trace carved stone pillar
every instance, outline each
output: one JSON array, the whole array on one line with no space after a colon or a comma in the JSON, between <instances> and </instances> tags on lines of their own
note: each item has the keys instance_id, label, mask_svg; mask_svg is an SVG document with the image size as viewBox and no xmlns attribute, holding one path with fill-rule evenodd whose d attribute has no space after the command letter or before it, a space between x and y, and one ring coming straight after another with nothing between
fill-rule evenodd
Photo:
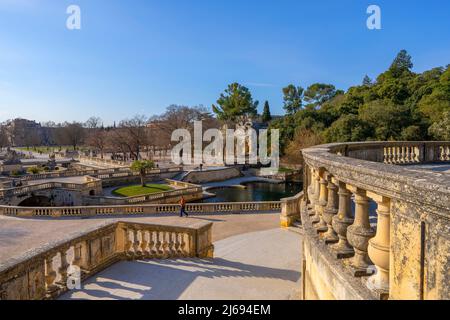
<instances>
[{"instance_id":1,"label":"carved stone pillar","mask_svg":"<svg viewBox=\"0 0 450 320\"><path fill-rule=\"evenodd\" d=\"M325 174L324 172L320 178L320 184L319 205L318 211L319 215L319 221L315 226L316 230L319 232L326 232L328 228L323 218L323 213L328 201L328 191L327 187L328 183L326 179L324 178Z\"/></svg>"},{"instance_id":2,"label":"carved stone pillar","mask_svg":"<svg viewBox=\"0 0 450 320\"><path fill-rule=\"evenodd\" d=\"M318 193L318 191L316 191L316 173L313 168L311 168L311 172L310 191L311 192L310 197L310 203L308 207L309 209L309 215L311 216L315 216L315 211L316 197L316 193ZM313 218L312 221L314 220Z\"/></svg>"},{"instance_id":3,"label":"carved stone pillar","mask_svg":"<svg viewBox=\"0 0 450 320\"><path fill-rule=\"evenodd\" d=\"M339 239L335 231L332 226L332 220L334 216L338 213L338 205L339 201L337 192L338 188L332 181L332 176L328 174L327 178L328 184L327 189L328 187L328 198L327 205L323 211L323 219L327 225L327 232L322 235L326 243L336 243Z\"/></svg>"},{"instance_id":4,"label":"carved stone pillar","mask_svg":"<svg viewBox=\"0 0 450 320\"><path fill-rule=\"evenodd\" d=\"M133 257L134 256L132 251L131 250L133 243L130 239L129 229L125 228L123 229L124 241L124 253L127 258L128 259L132 259Z\"/></svg>"},{"instance_id":5,"label":"carved stone pillar","mask_svg":"<svg viewBox=\"0 0 450 320\"><path fill-rule=\"evenodd\" d=\"M138 236L138 230L133 230L133 246L134 258L137 258L141 256L142 254L142 252L140 250L140 242Z\"/></svg>"},{"instance_id":6,"label":"carved stone pillar","mask_svg":"<svg viewBox=\"0 0 450 320\"><path fill-rule=\"evenodd\" d=\"M308 205L308 209L313 209L314 207L314 198L313 200L314 194L314 172L312 168L310 167L308 168L309 174L308 184L309 183L307 190L308 192L308 197L309 201Z\"/></svg>"},{"instance_id":7,"label":"carved stone pillar","mask_svg":"<svg viewBox=\"0 0 450 320\"><path fill-rule=\"evenodd\" d=\"M58 271L60 275L61 276L59 282L58 280L58 284L62 286L66 286L67 285L68 273L68 269L70 265L67 260L67 251L65 250L61 250L60 253L60 266L58 269Z\"/></svg>"},{"instance_id":8,"label":"carved stone pillar","mask_svg":"<svg viewBox=\"0 0 450 320\"><path fill-rule=\"evenodd\" d=\"M389 280L390 246L390 200L384 197L380 199L375 199L379 208L377 210L378 216L376 236L369 240L368 253L371 260L375 265L377 270L376 274L370 277L368 281L369 287L384 295L389 294Z\"/></svg>"},{"instance_id":9,"label":"carved stone pillar","mask_svg":"<svg viewBox=\"0 0 450 320\"><path fill-rule=\"evenodd\" d=\"M53 257L48 256L45 260L45 273L46 293L47 297L52 297L54 293L57 289L57 287L54 281L56 280L57 274L53 267Z\"/></svg>"},{"instance_id":10,"label":"carved stone pillar","mask_svg":"<svg viewBox=\"0 0 450 320\"><path fill-rule=\"evenodd\" d=\"M83 276L89 273L90 267L90 263L89 259L90 253L89 249L89 244L86 240L74 246L74 258L71 264L79 267L81 271Z\"/></svg>"},{"instance_id":11,"label":"carved stone pillar","mask_svg":"<svg viewBox=\"0 0 450 320\"><path fill-rule=\"evenodd\" d=\"M350 246L347 239L347 228L353 223L354 219L352 218L351 207L351 193L347 189L345 183L339 181L339 189L338 193L339 197L339 206L337 215L333 216L332 220L332 224L333 228L336 232L338 234L339 242L331 247L336 254L337 258L347 258L353 256L354 252L353 247Z\"/></svg>"},{"instance_id":12,"label":"carved stone pillar","mask_svg":"<svg viewBox=\"0 0 450 320\"><path fill-rule=\"evenodd\" d=\"M320 220L319 211L320 207L319 203L320 191L320 176L318 171L315 171L314 180L314 187L313 204L314 202L313 208L314 208L313 212L313 216L311 220L312 224L318 223Z\"/></svg>"},{"instance_id":13,"label":"carved stone pillar","mask_svg":"<svg viewBox=\"0 0 450 320\"><path fill-rule=\"evenodd\" d=\"M355 251L355 255L352 261L352 266L354 269L354 276L362 276L370 274L367 267L371 264L367 252L369 239L371 239L375 234L374 230L370 227L369 216L369 200L366 195L366 191L359 189L355 189L355 218L354 222L347 230L347 237L349 242L353 247Z\"/></svg>"},{"instance_id":14,"label":"carved stone pillar","mask_svg":"<svg viewBox=\"0 0 450 320\"><path fill-rule=\"evenodd\" d=\"M141 239L140 250L143 257L149 257L150 255L150 251L148 247L149 243L146 236L147 236L147 232L145 230L141 230Z\"/></svg>"}]
</instances>

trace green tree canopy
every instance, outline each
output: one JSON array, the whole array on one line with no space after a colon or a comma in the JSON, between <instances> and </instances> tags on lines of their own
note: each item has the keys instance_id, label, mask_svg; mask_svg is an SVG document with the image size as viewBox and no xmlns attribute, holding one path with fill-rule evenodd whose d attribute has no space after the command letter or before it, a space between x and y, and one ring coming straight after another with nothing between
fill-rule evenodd
<instances>
[{"instance_id":1,"label":"green tree canopy","mask_svg":"<svg viewBox=\"0 0 450 320\"><path fill-rule=\"evenodd\" d=\"M280 129L281 154L286 153L285 149L296 136L298 131L309 132L315 136L320 136L324 142L380 140L449 140L450 90L450 66L433 68L422 73L415 73L410 70L413 66L411 56L404 50L401 50L387 70L376 77L376 81L372 81L366 76L362 84L351 87L345 92L338 90L332 85L316 83L307 88L305 92L291 85L283 89L286 113L284 117L271 122L271 128Z\"/></svg>"},{"instance_id":2,"label":"green tree canopy","mask_svg":"<svg viewBox=\"0 0 450 320\"><path fill-rule=\"evenodd\" d=\"M258 101L254 101L250 92L249 89L237 83L231 83L224 93L222 93L217 101L217 105L212 106L213 111L219 120L227 122L237 122L255 116L257 112Z\"/></svg>"},{"instance_id":3,"label":"green tree canopy","mask_svg":"<svg viewBox=\"0 0 450 320\"><path fill-rule=\"evenodd\" d=\"M401 50L397 55L394 60L389 69L389 70L394 77L399 77L405 72L409 72L411 68L412 69L413 65L411 56L408 54L406 50Z\"/></svg>"},{"instance_id":4,"label":"green tree canopy","mask_svg":"<svg viewBox=\"0 0 450 320\"><path fill-rule=\"evenodd\" d=\"M272 119L270 109L269 103L270 102L266 101L265 102L263 110L262 117L261 117L263 122L268 122Z\"/></svg>"},{"instance_id":5,"label":"green tree canopy","mask_svg":"<svg viewBox=\"0 0 450 320\"><path fill-rule=\"evenodd\" d=\"M290 115L294 114L302 108L303 100L303 95L304 89L300 86L296 87L292 84L291 84L286 87L282 89L283 95L284 104L283 107L288 115Z\"/></svg>"},{"instance_id":6,"label":"green tree canopy","mask_svg":"<svg viewBox=\"0 0 450 320\"><path fill-rule=\"evenodd\" d=\"M144 187L145 185L145 178L147 173L155 167L155 163L153 161L149 160L138 160L133 162L130 168L132 171L137 172L140 174L141 180L141 186Z\"/></svg>"},{"instance_id":7,"label":"green tree canopy","mask_svg":"<svg viewBox=\"0 0 450 320\"><path fill-rule=\"evenodd\" d=\"M308 87L304 94L304 100L315 108L320 107L324 103L332 99L337 93L335 86L330 84L316 83Z\"/></svg>"}]
</instances>

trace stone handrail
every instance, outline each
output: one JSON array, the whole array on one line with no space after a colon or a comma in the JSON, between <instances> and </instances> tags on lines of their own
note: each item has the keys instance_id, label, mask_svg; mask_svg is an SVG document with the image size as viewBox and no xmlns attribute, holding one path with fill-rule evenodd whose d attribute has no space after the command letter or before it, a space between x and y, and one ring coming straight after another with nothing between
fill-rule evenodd
<instances>
[{"instance_id":1,"label":"stone handrail","mask_svg":"<svg viewBox=\"0 0 450 320\"><path fill-rule=\"evenodd\" d=\"M67 217L83 217L133 215L164 214L178 214L180 210L180 206L176 204L143 204L141 205L126 205L96 206L62 207L29 207L7 206L0 206L0 215L19 217L50 217L54 218ZM232 213L270 212L279 211L281 208L281 201L273 201L269 202L240 202L218 203L186 203L186 211L191 214Z\"/></svg>"},{"instance_id":2,"label":"stone handrail","mask_svg":"<svg viewBox=\"0 0 450 320\"><path fill-rule=\"evenodd\" d=\"M323 298L360 298L375 297L381 299L450 299L450 289L448 285L450 279L450 180L447 174L409 168L391 164L418 164L450 161L450 142L369 142L365 143L339 143L317 146L302 150L304 161L304 190L300 204L301 218L305 231L304 253L306 262L306 297ZM369 203L376 203L378 219L374 223L369 214ZM332 278L334 286L322 286ZM285 219L285 225L289 225L289 219ZM361 278L355 282L354 277Z\"/></svg>"},{"instance_id":3,"label":"stone handrail","mask_svg":"<svg viewBox=\"0 0 450 320\"><path fill-rule=\"evenodd\" d=\"M301 222L301 218L300 214L301 210L301 205L303 197L303 191L292 197L286 198L281 199L281 210L280 221L281 227L288 227L294 224L296 221Z\"/></svg>"},{"instance_id":4,"label":"stone handrail","mask_svg":"<svg viewBox=\"0 0 450 320\"><path fill-rule=\"evenodd\" d=\"M40 248L0 264L0 300L27 300L50 299L55 298L70 289L73 284L78 283L118 261L138 259L193 257L206 258L212 257L214 249L211 239L212 222L197 222L193 225L183 226L149 224L118 221L95 227L70 237L46 245Z\"/></svg>"}]
</instances>

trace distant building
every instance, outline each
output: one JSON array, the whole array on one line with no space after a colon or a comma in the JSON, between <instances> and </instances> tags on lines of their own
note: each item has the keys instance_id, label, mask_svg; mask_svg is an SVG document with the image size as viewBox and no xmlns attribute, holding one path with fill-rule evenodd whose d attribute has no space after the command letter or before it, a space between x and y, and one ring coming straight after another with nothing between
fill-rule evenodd
<instances>
[{"instance_id":1,"label":"distant building","mask_svg":"<svg viewBox=\"0 0 450 320\"><path fill-rule=\"evenodd\" d=\"M19 118L15 118L17 119L9 120L3 125L6 129L8 141L10 145L15 146L36 146L44 144L48 144L51 136L49 128L42 127L41 124L35 121Z\"/></svg>"}]
</instances>

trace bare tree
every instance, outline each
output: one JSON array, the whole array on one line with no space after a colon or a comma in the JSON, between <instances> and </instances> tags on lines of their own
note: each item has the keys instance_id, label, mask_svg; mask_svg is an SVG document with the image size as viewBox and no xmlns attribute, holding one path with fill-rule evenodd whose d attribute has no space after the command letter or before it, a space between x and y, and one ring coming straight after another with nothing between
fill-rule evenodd
<instances>
[{"instance_id":1,"label":"bare tree","mask_svg":"<svg viewBox=\"0 0 450 320\"><path fill-rule=\"evenodd\" d=\"M202 121L203 130L206 130L210 128L219 128L219 123L204 106L196 106L192 107L175 105L171 105L166 110L166 112L159 116L152 117L148 124L150 136L150 145L160 147L167 147L172 145L171 138L172 132L177 129L186 129L192 132L194 127L194 121Z\"/></svg>"},{"instance_id":2,"label":"bare tree","mask_svg":"<svg viewBox=\"0 0 450 320\"><path fill-rule=\"evenodd\" d=\"M97 117L91 117L86 121L85 126L86 128L91 129L97 129L101 127L102 127L102 122L101 118Z\"/></svg>"},{"instance_id":3,"label":"bare tree","mask_svg":"<svg viewBox=\"0 0 450 320\"><path fill-rule=\"evenodd\" d=\"M8 146L9 146L9 142L7 129L4 125L0 125L0 151L4 148Z\"/></svg>"},{"instance_id":4,"label":"bare tree","mask_svg":"<svg viewBox=\"0 0 450 320\"><path fill-rule=\"evenodd\" d=\"M79 145L83 142L85 136L85 132L82 124L78 122L74 122L70 123L66 122L62 128L62 140L68 144L68 145L72 146L75 151Z\"/></svg>"},{"instance_id":5,"label":"bare tree","mask_svg":"<svg viewBox=\"0 0 450 320\"><path fill-rule=\"evenodd\" d=\"M137 160L141 159L140 154L142 147L146 145L148 140L147 129L147 118L142 115L137 115L132 118L124 120L119 123L119 127L115 130L112 131L117 139L117 142L121 147L126 149L130 154L131 158Z\"/></svg>"}]
</instances>

